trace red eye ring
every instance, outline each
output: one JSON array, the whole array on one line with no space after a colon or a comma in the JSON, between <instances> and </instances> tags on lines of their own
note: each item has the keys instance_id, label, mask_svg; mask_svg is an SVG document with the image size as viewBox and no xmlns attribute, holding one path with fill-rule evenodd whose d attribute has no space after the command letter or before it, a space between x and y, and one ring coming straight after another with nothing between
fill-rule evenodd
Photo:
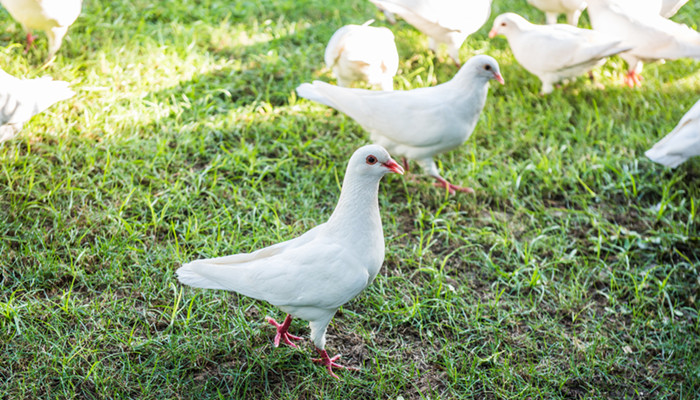
<instances>
[{"instance_id":1,"label":"red eye ring","mask_svg":"<svg viewBox=\"0 0 700 400\"><path fill-rule=\"evenodd\" d=\"M371 155L368 155L366 159L366 163L370 165L373 165L377 163L377 158L375 156Z\"/></svg>"}]
</instances>

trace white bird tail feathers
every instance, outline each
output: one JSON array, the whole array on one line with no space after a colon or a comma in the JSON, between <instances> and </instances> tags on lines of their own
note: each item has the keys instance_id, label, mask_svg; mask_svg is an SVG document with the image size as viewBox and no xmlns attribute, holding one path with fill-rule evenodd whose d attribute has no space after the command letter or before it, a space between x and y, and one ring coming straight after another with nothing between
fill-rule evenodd
<instances>
[{"instance_id":1,"label":"white bird tail feathers","mask_svg":"<svg viewBox=\"0 0 700 400\"><path fill-rule=\"evenodd\" d=\"M55 81L49 77L40 78L28 81L27 89L32 91L37 94L33 112L36 114L43 111L55 103L64 100L68 99L74 96L75 92L69 88L69 83L64 81Z\"/></svg>"},{"instance_id":2,"label":"white bird tail feathers","mask_svg":"<svg viewBox=\"0 0 700 400\"><path fill-rule=\"evenodd\" d=\"M683 155L677 154L669 154L657 147L653 147L645 152L645 155L650 159L655 162L671 168L675 168L679 165L686 161L688 157Z\"/></svg>"},{"instance_id":3,"label":"white bird tail feathers","mask_svg":"<svg viewBox=\"0 0 700 400\"><path fill-rule=\"evenodd\" d=\"M314 81L314 83L303 83L296 88L296 91L299 96L325 105L337 109L335 103L318 90L318 87L314 84L319 81Z\"/></svg>"}]
</instances>

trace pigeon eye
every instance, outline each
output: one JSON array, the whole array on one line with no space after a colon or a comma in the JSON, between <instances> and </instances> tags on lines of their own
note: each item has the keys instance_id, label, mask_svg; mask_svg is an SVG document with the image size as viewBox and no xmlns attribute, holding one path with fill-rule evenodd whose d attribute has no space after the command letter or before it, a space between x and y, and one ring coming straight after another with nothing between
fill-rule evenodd
<instances>
[{"instance_id":1,"label":"pigeon eye","mask_svg":"<svg viewBox=\"0 0 700 400\"><path fill-rule=\"evenodd\" d=\"M503 22L502 21L501 26L505 27L507 25L505 24L507 23Z\"/></svg>"},{"instance_id":2,"label":"pigeon eye","mask_svg":"<svg viewBox=\"0 0 700 400\"><path fill-rule=\"evenodd\" d=\"M372 165L376 164L377 160L375 156L371 155L369 155L368 157L367 155L366 162L367 164Z\"/></svg>"},{"instance_id":3,"label":"pigeon eye","mask_svg":"<svg viewBox=\"0 0 700 400\"><path fill-rule=\"evenodd\" d=\"M485 65L484 68L485 70L489 71L491 70L491 66L489 65Z\"/></svg>"}]
</instances>

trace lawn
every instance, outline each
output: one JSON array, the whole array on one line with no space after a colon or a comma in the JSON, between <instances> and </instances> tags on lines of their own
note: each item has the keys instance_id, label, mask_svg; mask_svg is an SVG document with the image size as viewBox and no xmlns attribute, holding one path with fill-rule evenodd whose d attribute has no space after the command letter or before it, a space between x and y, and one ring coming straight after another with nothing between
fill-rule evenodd
<instances>
[{"instance_id":1,"label":"lawn","mask_svg":"<svg viewBox=\"0 0 700 400\"><path fill-rule=\"evenodd\" d=\"M335 205L349 155L369 138L354 121L325 106L296 97L294 87L314 79L335 82L323 65L324 46L337 27L374 18L377 26L390 26L367 0L169 1L87 1L53 63L42 68L47 48L44 34L25 55L23 32L4 10L0 11L0 67L18 77L50 76L72 82L77 95L30 120L18 137L0 145L0 399L78 398L205 399L209 398L342 399L696 399L700 394L700 157L671 170L647 160L642 153L666 134L700 97L700 62L688 60L646 64L642 89L623 88L624 62L616 56L595 73L595 83L583 76L547 96L539 96L540 82L516 63L504 38L487 39L490 21L460 48L463 61L476 54L490 54L499 61L506 85L492 83L487 103L473 136L461 148L438 157L443 177L475 189L475 195L445 195L413 163L407 176L389 175L380 184L380 205L387 247L384 266L372 286L340 310L329 327L327 349L361 371L339 371L339 382L309 359L315 355L304 321L295 320L291 331L306 337L299 350L272 346L274 330L263 317L283 318L285 314L269 304L227 292L193 289L179 284L173 271L189 260L249 251L297 236L327 219ZM432 85L450 79L457 70L444 49L435 56L427 50L427 38L402 21L393 27L401 60L395 87L400 90ZM514 11L539 24L545 16L522 0L496 0L490 20L503 11ZM699 29L700 4L690 1L673 19Z\"/></svg>"}]
</instances>

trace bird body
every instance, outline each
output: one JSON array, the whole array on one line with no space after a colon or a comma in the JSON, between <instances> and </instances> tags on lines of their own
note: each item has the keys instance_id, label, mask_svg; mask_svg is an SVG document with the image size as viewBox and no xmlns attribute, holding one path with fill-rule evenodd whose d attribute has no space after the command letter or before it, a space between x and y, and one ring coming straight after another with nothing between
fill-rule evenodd
<instances>
[{"instance_id":1,"label":"bird body","mask_svg":"<svg viewBox=\"0 0 700 400\"><path fill-rule=\"evenodd\" d=\"M299 96L330 106L348 115L369 132L372 142L385 147L389 152L417 161L426 172L437 179L444 187L446 182L440 175L432 158L437 154L451 150L463 144L472 134L486 101L488 90L488 82L492 79L496 79L503 83L498 64L492 57L481 55L472 58L462 66L452 80L436 86L403 91L381 92L358 89L344 88L317 81L300 85L297 89ZM463 189L453 185L449 191Z\"/></svg>"},{"instance_id":2,"label":"bird body","mask_svg":"<svg viewBox=\"0 0 700 400\"><path fill-rule=\"evenodd\" d=\"M325 62L327 67L332 70L340 86L349 87L353 81L364 81L371 85L379 85L382 90L393 90L393 78L398 70L399 58L393 34L389 29L382 27L373 27L369 25L372 21L362 25L346 25L337 30L331 38L325 50Z\"/></svg>"},{"instance_id":3,"label":"bird body","mask_svg":"<svg viewBox=\"0 0 700 400\"><path fill-rule=\"evenodd\" d=\"M449 55L459 66L459 49L468 36L477 31L488 19L491 9L491 0L369 0L383 11L400 16L404 20L429 37L429 47L436 52L438 44L443 43L447 45Z\"/></svg>"},{"instance_id":4,"label":"bird body","mask_svg":"<svg viewBox=\"0 0 700 400\"><path fill-rule=\"evenodd\" d=\"M197 288L230 290L260 300L265 300L291 315L308 321L311 329L311 338L319 352L325 353L325 334L327 326L338 308L355 297L371 283L378 273L384 258L384 239L378 205L378 188L381 177L390 172L404 173L402 168L392 160L386 150L375 144L359 148L350 159L337 206L328 221L308 231L299 237L249 253L195 261L185 264L176 271L179 281ZM282 335L285 342L293 345L286 337L286 328ZM280 336L279 324L274 323L278 328L277 344Z\"/></svg>"},{"instance_id":5,"label":"bird body","mask_svg":"<svg viewBox=\"0 0 700 400\"><path fill-rule=\"evenodd\" d=\"M676 14L683 5L687 3L688 0L663 0L660 10L660 15L666 18L669 18Z\"/></svg>"},{"instance_id":6,"label":"bird body","mask_svg":"<svg viewBox=\"0 0 700 400\"><path fill-rule=\"evenodd\" d=\"M21 129L23 124L28 121L35 115L43 111L58 101L65 100L76 94L69 87L69 82L55 81L48 77L32 79L19 79L0 69L0 143L11 138Z\"/></svg>"},{"instance_id":7,"label":"bird body","mask_svg":"<svg viewBox=\"0 0 700 400\"><path fill-rule=\"evenodd\" d=\"M631 50L619 54L628 64L627 84L632 86L641 84L640 75L644 61L653 61L663 59L694 58L700 58L700 34L685 25L676 23L655 13L645 12L631 12L626 8L611 0L588 0L588 11L593 29L610 36L620 38L622 47L631 47Z\"/></svg>"},{"instance_id":8,"label":"bird body","mask_svg":"<svg viewBox=\"0 0 700 400\"><path fill-rule=\"evenodd\" d=\"M555 83L583 74L604 63L606 58L630 49L620 46L621 40L589 29L583 29L565 24L541 25L532 24L518 14L510 13L500 14L494 21L493 27L489 34L490 38L500 34L505 36L517 61L527 70L537 76L542 82L541 93L546 94L552 91Z\"/></svg>"},{"instance_id":9,"label":"bird body","mask_svg":"<svg viewBox=\"0 0 700 400\"><path fill-rule=\"evenodd\" d=\"M681 119L675 128L651 148L645 152L645 155L653 161L674 169L691 157L700 155L700 101L698 101Z\"/></svg>"},{"instance_id":10,"label":"bird body","mask_svg":"<svg viewBox=\"0 0 700 400\"><path fill-rule=\"evenodd\" d=\"M582 12L586 6L585 0L528 0L528 3L544 12L546 17L546 24L556 24L558 14L566 14L567 22L572 25L576 26Z\"/></svg>"},{"instance_id":11,"label":"bird body","mask_svg":"<svg viewBox=\"0 0 700 400\"><path fill-rule=\"evenodd\" d=\"M73 24L81 12L82 0L0 0L0 1L14 19L23 27L24 31L28 33L29 46L33 40L31 34L31 30L39 30L44 31L48 38L48 59L52 58L60 47L69 27Z\"/></svg>"}]
</instances>

